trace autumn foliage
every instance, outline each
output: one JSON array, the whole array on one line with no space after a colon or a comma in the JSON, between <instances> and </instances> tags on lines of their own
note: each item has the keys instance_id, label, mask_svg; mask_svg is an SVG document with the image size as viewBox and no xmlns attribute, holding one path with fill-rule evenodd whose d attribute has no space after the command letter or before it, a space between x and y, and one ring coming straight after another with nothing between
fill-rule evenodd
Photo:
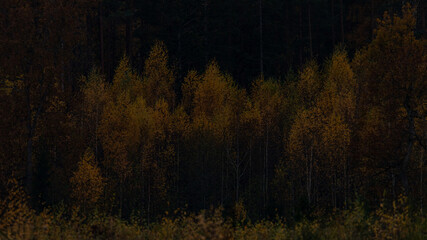
<instances>
[{"instance_id":1,"label":"autumn foliage","mask_svg":"<svg viewBox=\"0 0 427 240\"><path fill-rule=\"evenodd\" d=\"M23 239L97 239L299 239L314 238L337 239L382 239L421 238L427 236L425 214L427 191L426 173L427 119L427 39L415 33L416 21L414 9L405 4L400 15L390 15L386 12L378 23L373 40L354 54L341 45L324 61L310 60L300 69L281 78L265 78L263 74L246 88L242 87L214 59L202 70L190 70L184 77L176 73L177 65L171 60L165 43L156 40L140 67L125 54L120 58L110 80L105 73L105 66L84 69L82 76L67 75L75 45L84 41L72 33L80 29L69 26L52 32L69 32L64 38L48 34L24 41L24 32L43 32L39 25L31 22L11 36L0 36L1 50L7 52L7 46L19 49L21 57L11 56L0 62L1 133L0 162L0 238ZM51 18L58 19L67 12L45 3L39 19L47 29ZM17 19L27 14L39 14L28 4L21 3L21 8L14 9ZM39 44L62 47L45 55L44 50ZM31 57L40 64L28 64L23 60ZM35 52L22 49L31 46ZM75 23L83 24L80 18Z\"/></svg>"}]
</instances>

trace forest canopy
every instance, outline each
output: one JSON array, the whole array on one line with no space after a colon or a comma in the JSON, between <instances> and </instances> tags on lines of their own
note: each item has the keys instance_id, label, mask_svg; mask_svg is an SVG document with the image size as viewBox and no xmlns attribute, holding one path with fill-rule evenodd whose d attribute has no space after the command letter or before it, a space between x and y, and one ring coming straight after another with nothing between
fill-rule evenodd
<instances>
[{"instance_id":1,"label":"forest canopy","mask_svg":"<svg viewBox=\"0 0 427 240\"><path fill-rule=\"evenodd\" d=\"M22 232L29 231L40 236L73 236L77 239L94 238L100 233L107 240L122 237L133 239L164 239L173 236L185 239L247 239L252 234L266 232L265 238L294 239L312 236L341 239L343 234L354 234L348 238L403 238L412 233L425 238L427 183L426 177L427 115L427 44L425 20L426 4L422 1L362 1L223 1L192 1L74 0L46 1L4 0L4 7L0 11L0 223L0 238L26 239ZM346 229L339 228L342 218L346 221Z\"/></svg>"}]
</instances>

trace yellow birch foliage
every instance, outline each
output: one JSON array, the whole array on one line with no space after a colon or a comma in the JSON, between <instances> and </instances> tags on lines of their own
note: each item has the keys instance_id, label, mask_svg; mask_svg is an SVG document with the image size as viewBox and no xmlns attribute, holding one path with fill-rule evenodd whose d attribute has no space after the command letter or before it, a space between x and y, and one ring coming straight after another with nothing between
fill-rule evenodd
<instances>
[{"instance_id":1,"label":"yellow birch foliage","mask_svg":"<svg viewBox=\"0 0 427 240\"><path fill-rule=\"evenodd\" d=\"M53 226L53 217L49 209L45 208L42 212L38 213L30 207L30 199L15 179L11 179L8 184L8 194L0 203L0 238L3 239L24 240L31 239L46 239L55 238L55 234L59 232L60 228L59 226Z\"/></svg>"},{"instance_id":2,"label":"yellow birch foliage","mask_svg":"<svg viewBox=\"0 0 427 240\"><path fill-rule=\"evenodd\" d=\"M130 130L129 120L127 112L127 108L130 104L129 94L120 94L115 101L110 102L107 104L103 114L99 131L105 154L106 166L114 171L123 182L130 172L130 163L127 159L131 136L135 133L131 128Z\"/></svg>"},{"instance_id":3,"label":"yellow birch foliage","mask_svg":"<svg viewBox=\"0 0 427 240\"><path fill-rule=\"evenodd\" d=\"M290 164L293 169L305 169L310 163L314 168L317 164L317 152L319 152L319 146L321 139L321 134L320 132L322 115L319 108L315 106L323 85L318 65L313 60L307 64L299 74L299 80L297 84L298 96L301 105L296 114L296 117L289 132L289 139L287 148L290 155Z\"/></svg>"},{"instance_id":4,"label":"yellow birch foliage","mask_svg":"<svg viewBox=\"0 0 427 240\"><path fill-rule=\"evenodd\" d=\"M427 94L427 81L425 81L427 74L427 56L426 52L427 40L423 38L419 39L415 36L414 31L416 26L415 9L407 5L402 8L403 15L401 17L397 15L391 16L386 12L381 20L378 20L378 27L375 31L375 38L367 47L356 54L353 64L358 77L359 85L361 86L360 99L365 112L369 112L371 107L378 107L383 109L382 111L391 122L396 122L397 118L406 118L407 113L401 114L402 110L406 105L413 110L417 110L420 116L426 113L425 102Z\"/></svg>"},{"instance_id":5,"label":"yellow birch foliage","mask_svg":"<svg viewBox=\"0 0 427 240\"><path fill-rule=\"evenodd\" d=\"M303 103L291 128L289 137L288 148L293 169L306 169L307 185L307 189L311 188L311 178L321 173L328 178L338 172L343 172L347 163L349 147L351 142L351 129L354 119L356 82L345 51L341 50L336 50L333 55L326 68L325 81L325 85L321 87L317 67L312 63L306 66L304 70L300 73L300 80L298 87Z\"/></svg>"},{"instance_id":6,"label":"yellow birch foliage","mask_svg":"<svg viewBox=\"0 0 427 240\"><path fill-rule=\"evenodd\" d=\"M182 103L186 111L189 113L193 110L194 106L193 103L194 99L194 95L198 86L198 85L201 81L202 77L196 71L192 70L187 75L184 79L184 81L181 87L182 93Z\"/></svg>"},{"instance_id":7,"label":"yellow birch foliage","mask_svg":"<svg viewBox=\"0 0 427 240\"><path fill-rule=\"evenodd\" d=\"M172 115L172 125L174 136L176 136L175 140L179 140L180 137L188 137L191 131L190 121L190 117L184 109L184 105L179 105L174 111Z\"/></svg>"},{"instance_id":8,"label":"yellow birch foliage","mask_svg":"<svg viewBox=\"0 0 427 240\"><path fill-rule=\"evenodd\" d=\"M233 83L231 77L224 75L220 70L217 63L214 61L208 65L200 83L197 86L194 93L194 105L193 116L194 126L198 129L212 133L218 139L222 141L226 136L227 129L231 129L230 128L236 108L236 104L238 93L239 93L237 88Z\"/></svg>"},{"instance_id":9,"label":"yellow birch foliage","mask_svg":"<svg viewBox=\"0 0 427 240\"><path fill-rule=\"evenodd\" d=\"M127 121L128 127L125 132L128 132L128 146L127 148L129 152L137 152L140 145L147 141L152 137L152 132L153 118L152 116L153 110L147 106L146 101L142 97L138 97L134 102L128 104L126 111L121 114L127 115Z\"/></svg>"},{"instance_id":10,"label":"yellow birch foliage","mask_svg":"<svg viewBox=\"0 0 427 240\"><path fill-rule=\"evenodd\" d=\"M354 114L356 107L355 96L356 84L353 72L350 66L347 54L344 50L337 49L334 53L327 69L327 77L324 88L317 102L317 106L322 113L322 150L329 159L331 168L335 169L342 164L335 161L342 161L346 158L348 149L350 144L351 130L351 126L354 120Z\"/></svg>"},{"instance_id":11,"label":"yellow birch foliage","mask_svg":"<svg viewBox=\"0 0 427 240\"><path fill-rule=\"evenodd\" d=\"M353 64L360 89L358 95L359 103L358 107L360 119L360 128L358 132L361 144L359 148L367 170L379 167L395 165L401 167L402 180L411 166L415 155L412 151L412 145L417 149L416 141L412 144L415 135L420 136L424 135L423 129L426 125L427 74L427 39L415 36L416 22L416 8L404 5L401 16L396 15L392 16L386 12L381 20L378 20L378 27L375 31L375 37L369 45L356 54ZM375 188L380 195L382 192L382 185Z\"/></svg>"},{"instance_id":12,"label":"yellow birch foliage","mask_svg":"<svg viewBox=\"0 0 427 240\"><path fill-rule=\"evenodd\" d=\"M98 134L98 130L101 120L103 111L105 106L108 101L110 101L109 86L105 81L105 80L95 68L90 73L87 79L84 76L82 79L84 85L82 90L83 98L82 110L84 114L86 122L85 121L85 126L88 130L89 140L92 145L97 145L99 140Z\"/></svg>"},{"instance_id":13,"label":"yellow birch foliage","mask_svg":"<svg viewBox=\"0 0 427 240\"><path fill-rule=\"evenodd\" d=\"M76 201L80 205L84 207L93 205L98 201L103 192L104 184L104 180L101 174L101 172L95 161L95 157L91 149L88 148L85 152L81 160L79 161L77 170L74 173L70 180L72 187L72 196Z\"/></svg>"},{"instance_id":14,"label":"yellow birch foliage","mask_svg":"<svg viewBox=\"0 0 427 240\"><path fill-rule=\"evenodd\" d=\"M143 92L148 106L153 107L155 106L156 102L162 98L165 99L169 107L171 108L175 106L175 95L174 88L175 80L173 72L168 65L168 52L164 43L162 42L156 42L152 47L148 57L145 62L143 77Z\"/></svg>"},{"instance_id":15,"label":"yellow birch foliage","mask_svg":"<svg viewBox=\"0 0 427 240\"><path fill-rule=\"evenodd\" d=\"M106 164L107 168L112 169L114 173L118 176L121 183L129 176L131 171L130 166L131 163L128 158L129 152L135 144L134 140L138 137L139 132L135 130L137 122L132 121L136 121L135 110L133 104L137 103L141 109L138 116L144 116L145 111L143 111L145 104L142 98L142 83L140 77L132 70L126 57L123 57L115 73L113 81L113 85L110 92L112 98L106 104L102 115L102 119L98 130L104 150Z\"/></svg>"},{"instance_id":16,"label":"yellow birch foliage","mask_svg":"<svg viewBox=\"0 0 427 240\"><path fill-rule=\"evenodd\" d=\"M28 197L24 191L22 187L20 187L15 179L11 179L9 182L9 193L7 197L0 202L0 229L3 230L7 229L9 232L5 233L9 235L24 230L20 228L33 220L35 213L30 207L28 203Z\"/></svg>"},{"instance_id":17,"label":"yellow birch foliage","mask_svg":"<svg viewBox=\"0 0 427 240\"><path fill-rule=\"evenodd\" d=\"M375 212L376 218L375 222L370 226L374 235L376 239L401 239L407 237L409 233L411 223L411 219L409 216L409 212L408 201L406 197L400 196L397 201L393 201L391 209L386 208L383 201Z\"/></svg>"},{"instance_id":18,"label":"yellow birch foliage","mask_svg":"<svg viewBox=\"0 0 427 240\"><path fill-rule=\"evenodd\" d=\"M310 61L305 65L303 69L299 74L299 80L297 86L297 90L299 94L299 98L303 107L306 108L313 106L315 103L316 99L322 88L322 83L318 65L315 61Z\"/></svg>"},{"instance_id":19,"label":"yellow birch foliage","mask_svg":"<svg viewBox=\"0 0 427 240\"><path fill-rule=\"evenodd\" d=\"M262 121L261 112L259 104L253 104L250 100L246 100L244 106L244 110L241 114L240 119L242 127L245 131L242 133L249 135L250 138L255 138L261 136L262 132L263 132L262 125Z\"/></svg>"},{"instance_id":20,"label":"yellow birch foliage","mask_svg":"<svg viewBox=\"0 0 427 240\"><path fill-rule=\"evenodd\" d=\"M102 75L98 71L97 69L92 69L87 79L85 77L81 78L84 85L82 90L85 108L83 110L90 114L97 114L102 108L105 103L108 99L108 95L107 92L109 87Z\"/></svg>"},{"instance_id":21,"label":"yellow birch foliage","mask_svg":"<svg viewBox=\"0 0 427 240\"><path fill-rule=\"evenodd\" d=\"M115 97L119 96L123 93L128 93L130 101L135 101L135 99L143 94L143 88L142 79L134 71L130 66L129 59L125 56L123 56L115 72L111 94Z\"/></svg>"},{"instance_id":22,"label":"yellow birch foliage","mask_svg":"<svg viewBox=\"0 0 427 240\"><path fill-rule=\"evenodd\" d=\"M321 117L321 112L316 108L313 109L301 110L298 112L289 134L288 149L290 156L290 165L292 169L297 170L293 173L302 173L301 169L306 169L310 164L313 168L313 171L317 171L316 170L318 159L318 154L321 150L320 151L321 137L321 123L319 120Z\"/></svg>"},{"instance_id":23,"label":"yellow birch foliage","mask_svg":"<svg viewBox=\"0 0 427 240\"><path fill-rule=\"evenodd\" d=\"M280 120L285 119L286 108L287 106L287 100L285 94L285 90L282 84L279 82L271 79L267 80L262 79L258 79L253 83L250 96L252 101L253 106L256 110L254 111L259 111L261 123L260 129L266 140L266 142L270 141L270 137L274 142L279 142L283 140L281 136L282 136L283 132L282 126L283 122Z\"/></svg>"}]
</instances>

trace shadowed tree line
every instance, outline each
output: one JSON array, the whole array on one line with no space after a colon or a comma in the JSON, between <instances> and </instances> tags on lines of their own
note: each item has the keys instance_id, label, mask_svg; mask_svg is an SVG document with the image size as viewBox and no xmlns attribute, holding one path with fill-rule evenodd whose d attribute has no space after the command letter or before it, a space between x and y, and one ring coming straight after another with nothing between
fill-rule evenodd
<instances>
[{"instance_id":1,"label":"shadowed tree line","mask_svg":"<svg viewBox=\"0 0 427 240\"><path fill-rule=\"evenodd\" d=\"M385 13L377 22L372 19L380 11L397 9L392 0L388 5L372 1L368 12L360 11L358 17L353 16L355 9L365 9L365 5L346 1L331 1L323 8L324 1L265 1L254 3L205 1L200 7L191 1L149 3L144 1L26 1L6 0L0 15L0 70L1 90L0 197L5 200L11 192L10 179L17 179L19 185L25 186L32 207L37 210L60 204L77 206L85 212L98 211L128 219L138 213L149 222L159 219L164 212L182 208L192 211L223 206L227 212L244 205L251 220L275 216L296 217L316 211L348 208L353 201L361 198L375 207L383 198L394 202L401 195L408 197L415 208L421 210L425 207L426 187L425 172L427 133L427 61L423 2L414 1L414 6L399 4L400 14ZM246 36L243 24L254 31L258 19L266 27ZM320 21L321 11L334 12L333 25L326 18ZM282 8L289 12L272 13ZM287 24L279 24L285 17ZM263 41L255 41L261 34ZM175 40L173 34L183 37Z\"/></svg>"}]
</instances>

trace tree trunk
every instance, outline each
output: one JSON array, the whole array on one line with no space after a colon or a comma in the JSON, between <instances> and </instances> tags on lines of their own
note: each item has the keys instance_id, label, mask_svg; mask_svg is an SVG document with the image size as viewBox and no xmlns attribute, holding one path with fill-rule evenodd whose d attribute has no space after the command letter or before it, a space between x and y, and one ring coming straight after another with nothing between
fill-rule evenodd
<instances>
[{"instance_id":1,"label":"tree trunk","mask_svg":"<svg viewBox=\"0 0 427 240\"><path fill-rule=\"evenodd\" d=\"M116 59L116 24L115 26L116 22L112 20L110 21L111 31L111 43L110 48L111 46L110 55L110 60L109 64L110 68L110 79L112 83L112 80L114 75L114 71L115 71L113 66L114 66ZM122 54L121 52L120 54Z\"/></svg>"},{"instance_id":2,"label":"tree trunk","mask_svg":"<svg viewBox=\"0 0 427 240\"><path fill-rule=\"evenodd\" d=\"M333 191L333 204L335 210L337 207L337 173L335 168L334 175Z\"/></svg>"},{"instance_id":3,"label":"tree trunk","mask_svg":"<svg viewBox=\"0 0 427 240\"><path fill-rule=\"evenodd\" d=\"M304 65L303 64L303 43L302 45L303 39L303 26L302 19L303 11L303 7L302 2L300 6L299 23L299 56L300 66Z\"/></svg>"},{"instance_id":4,"label":"tree trunk","mask_svg":"<svg viewBox=\"0 0 427 240\"><path fill-rule=\"evenodd\" d=\"M26 92L28 112L27 111L28 116L28 120L27 129L28 133L27 144L26 177L26 182L25 184L27 192L30 196L33 192L33 163L32 159L33 151L33 142L34 132L36 128L37 121L42 109L45 98L45 93L43 93L41 98L36 112L35 112L33 118L33 111L31 107L31 102L30 89L29 82L27 82Z\"/></svg>"},{"instance_id":5,"label":"tree trunk","mask_svg":"<svg viewBox=\"0 0 427 240\"><path fill-rule=\"evenodd\" d=\"M182 32L182 26L180 26L179 29L177 38L178 44L177 50L178 66L177 65L178 70L178 74L177 78L179 79L183 78L183 72L182 55L183 57L182 50L182 42L181 38Z\"/></svg>"},{"instance_id":6,"label":"tree trunk","mask_svg":"<svg viewBox=\"0 0 427 240\"><path fill-rule=\"evenodd\" d=\"M424 151L423 149L420 158L420 209L421 215L423 212L423 186L424 188L423 181L423 176L424 160Z\"/></svg>"},{"instance_id":7,"label":"tree trunk","mask_svg":"<svg viewBox=\"0 0 427 240\"><path fill-rule=\"evenodd\" d=\"M32 195L33 177L33 169L32 154L33 136L34 126L32 126L32 115L30 90L29 81L26 89L28 113L28 117L27 132L28 130L27 146L26 175L26 188L28 195Z\"/></svg>"},{"instance_id":8,"label":"tree trunk","mask_svg":"<svg viewBox=\"0 0 427 240\"><path fill-rule=\"evenodd\" d=\"M221 152L221 206L223 206L224 202L224 161L223 152Z\"/></svg>"},{"instance_id":9,"label":"tree trunk","mask_svg":"<svg viewBox=\"0 0 427 240\"><path fill-rule=\"evenodd\" d=\"M290 29L292 24L291 24L289 11L290 7L290 3L288 1L284 1L285 7L285 23L284 28L285 26L284 33L284 38L287 45L290 45L291 34L290 33L291 29ZM289 53L289 56L286 61L288 65L286 66L291 66L293 62L293 59L291 55Z\"/></svg>"},{"instance_id":10,"label":"tree trunk","mask_svg":"<svg viewBox=\"0 0 427 240\"><path fill-rule=\"evenodd\" d=\"M407 152L401 165L401 176L402 182L404 189L405 195L408 195L409 191L409 186L407 176L407 168L409 164L409 162L411 158L413 147L415 140L415 127L414 116L414 112L411 106L410 107L410 102L409 97L407 97L404 105L407 113L408 121L408 130L409 134L408 141Z\"/></svg>"},{"instance_id":11,"label":"tree trunk","mask_svg":"<svg viewBox=\"0 0 427 240\"><path fill-rule=\"evenodd\" d=\"M127 16L126 19L126 54L129 59L131 59L132 53L132 16ZM133 0L127 0L127 6L130 11L133 11Z\"/></svg>"},{"instance_id":12,"label":"tree trunk","mask_svg":"<svg viewBox=\"0 0 427 240\"><path fill-rule=\"evenodd\" d=\"M240 157L239 136L238 138L239 134L239 133L237 129L239 128L239 124L237 122L236 133L236 144L237 148L236 161L236 204L239 200L239 196L240 178L240 167L242 163Z\"/></svg>"},{"instance_id":13,"label":"tree trunk","mask_svg":"<svg viewBox=\"0 0 427 240\"><path fill-rule=\"evenodd\" d=\"M341 25L340 23L341 27L341 42L344 43L344 16L344 7L343 0L340 0L340 19Z\"/></svg>"},{"instance_id":14,"label":"tree trunk","mask_svg":"<svg viewBox=\"0 0 427 240\"><path fill-rule=\"evenodd\" d=\"M28 132L27 147L27 161L26 166L27 164L26 173L26 188L28 195L31 195L33 191L33 166L32 157L33 137L33 129L31 125L32 124L28 124L28 128L29 134Z\"/></svg>"},{"instance_id":15,"label":"tree trunk","mask_svg":"<svg viewBox=\"0 0 427 240\"><path fill-rule=\"evenodd\" d=\"M265 185L266 183L266 201L268 204L268 191L269 175L269 130L267 127L267 134L266 151L266 180Z\"/></svg>"},{"instance_id":16,"label":"tree trunk","mask_svg":"<svg viewBox=\"0 0 427 240\"><path fill-rule=\"evenodd\" d=\"M208 151L205 147L205 152L204 154L203 161L202 174L203 172L202 179L202 183L203 201L203 209L206 209L206 187L207 189L206 182L206 166L205 166L207 162Z\"/></svg>"},{"instance_id":17,"label":"tree trunk","mask_svg":"<svg viewBox=\"0 0 427 240\"><path fill-rule=\"evenodd\" d=\"M313 148L311 145L310 150L310 154L309 158L307 155L309 154L306 154L306 158L308 161L306 165L307 183L307 198L309 206L311 206L311 202L312 196L311 197L312 189L312 179L313 161Z\"/></svg>"},{"instance_id":18,"label":"tree trunk","mask_svg":"<svg viewBox=\"0 0 427 240\"><path fill-rule=\"evenodd\" d=\"M204 39L205 55L204 53L205 60L205 64L207 64L208 60L208 14L208 0L204 0L204 24Z\"/></svg>"},{"instance_id":19,"label":"tree trunk","mask_svg":"<svg viewBox=\"0 0 427 240\"><path fill-rule=\"evenodd\" d=\"M240 175L239 170L239 166L236 166L236 180L235 178L236 183L235 181L236 187L235 185L236 191L235 202L237 203L239 199L239 173Z\"/></svg>"},{"instance_id":20,"label":"tree trunk","mask_svg":"<svg viewBox=\"0 0 427 240\"><path fill-rule=\"evenodd\" d=\"M120 181L119 192L119 218L123 217L122 216L123 202L123 187L124 181L122 180Z\"/></svg>"},{"instance_id":21,"label":"tree trunk","mask_svg":"<svg viewBox=\"0 0 427 240\"><path fill-rule=\"evenodd\" d=\"M103 0L101 0L99 4L99 14L100 32L100 47L101 67L101 71L104 75L105 73L105 68L104 61L105 63L104 54L104 41L103 24L104 24L103 19L103 8L102 4Z\"/></svg>"},{"instance_id":22,"label":"tree trunk","mask_svg":"<svg viewBox=\"0 0 427 240\"><path fill-rule=\"evenodd\" d=\"M370 12L371 16L371 40L374 39L374 33L375 23L374 8L374 0L371 0L371 14Z\"/></svg>"},{"instance_id":23,"label":"tree trunk","mask_svg":"<svg viewBox=\"0 0 427 240\"><path fill-rule=\"evenodd\" d=\"M252 139L250 139L250 144L249 142L250 146L248 147L250 147L249 152L249 180L253 179L252 178Z\"/></svg>"},{"instance_id":24,"label":"tree trunk","mask_svg":"<svg viewBox=\"0 0 427 240\"><path fill-rule=\"evenodd\" d=\"M422 3L421 7L422 11L421 16L421 23L422 29L426 29L426 18L425 14L426 8L425 3ZM425 37L425 34L424 35Z\"/></svg>"},{"instance_id":25,"label":"tree trunk","mask_svg":"<svg viewBox=\"0 0 427 240\"><path fill-rule=\"evenodd\" d=\"M332 30L331 32L332 36L331 34L332 42L332 48L334 48L335 44L335 38L336 40L335 33L335 9L334 0L331 0L331 30Z\"/></svg>"},{"instance_id":26,"label":"tree trunk","mask_svg":"<svg viewBox=\"0 0 427 240\"><path fill-rule=\"evenodd\" d=\"M392 176L392 189L393 201L397 200L396 199L396 189L395 185L396 187L395 180L395 175L393 171L393 169L391 174Z\"/></svg>"},{"instance_id":27,"label":"tree trunk","mask_svg":"<svg viewBox=\"0 0 427 240\"><path fill-rule=\"evenodd\" d=\"M229 4L227 7L228 11L227 17L228 17L229 24L227 24L227 56L228 66L231 68L229 69L233 69L233 65L232 50L233 49L232 44L232 33L233 31L232 24L234 20L233 17L233 1L228 1L228 5Z\"/></svg>"},{"instance_id":28,"label":"tree trunk","mask_svg":"<svg viewBox=\"0 0 427 240\"><path fill-rule=\"evenodd\" d=\"M264 210L264 214L266 214L267 205L268 199L268 157L269 139L269 128L267 123L266 127L266 131L265 148L265 155L264 160L265 158L264 165L264 188L264 198L263 196L264 202L264 207L263 205Z\"/></svg>"},{"instance_id":29,"label":"tree trunk","mask_svg":"<svg viewBox=\"0 0 427 240\"><path fill-rule=\"evenodd\" d=\"M310 57L313 58L313 53L312 38L312 34L311 17L311 4L309 0L308 3L308 17L309 33L309 41L310 53Z\"/></svg>"},{"instance_id":30,"label":"tree trunk","mask_svg":"<svg viewBox=\"0 0 427 240\"><path fill-rule=\"evenodd\" d=\"M349 186L348 173L348 160L347 156L343 156L345 157L345 168L344 172L345 176L345 188L344 199L345 207L347 210L348 206L348 190Z\"/></svg>"},{"instance_id":31,"label":"tree trunk","mask_svg":"<svg viewBox=\"0 0 427 240\"><path fill-rule=\"evenodd\" d=\"M99 105L97 102L96 107L96 113L95 130L95 159L98 161L99 160L98 155L98 132L99 116Z\"/></svg>"},{"instance_id":32,"label":"tree trunk","mask_svg":"<svg viewBox=\"0 0 427 240\"><path fill-rule=\"evenodd\" d=\"M151 181L149 178L148 185L148 197L147 212L147 223L150 224L150 213L151 197Z\"/></svg>"},{"instance_id":33,"label":"tree trunk","mask_svg":"<svg viewBox=\"0 0 427 240\"><path fill-rule=\"evenodd\" d=\"M178 204L178 206L180 201L179 195L180 197L179 183L180 185L180 144L178 139L177 150L177 164L176 187L176 191Z\"/></svg>"},{"instance_id":34,"label":"tree trunk","mask_svg":"<svg viewBox=\"0 0 427 240\"><path fill-rule=\"evenodd\" d=\"M263 21L262 0L259 0L259 21L260 33L259 31L260 37L260 73L262 79L264 77L263 62Z\"/></svg>"}]
</instances>

